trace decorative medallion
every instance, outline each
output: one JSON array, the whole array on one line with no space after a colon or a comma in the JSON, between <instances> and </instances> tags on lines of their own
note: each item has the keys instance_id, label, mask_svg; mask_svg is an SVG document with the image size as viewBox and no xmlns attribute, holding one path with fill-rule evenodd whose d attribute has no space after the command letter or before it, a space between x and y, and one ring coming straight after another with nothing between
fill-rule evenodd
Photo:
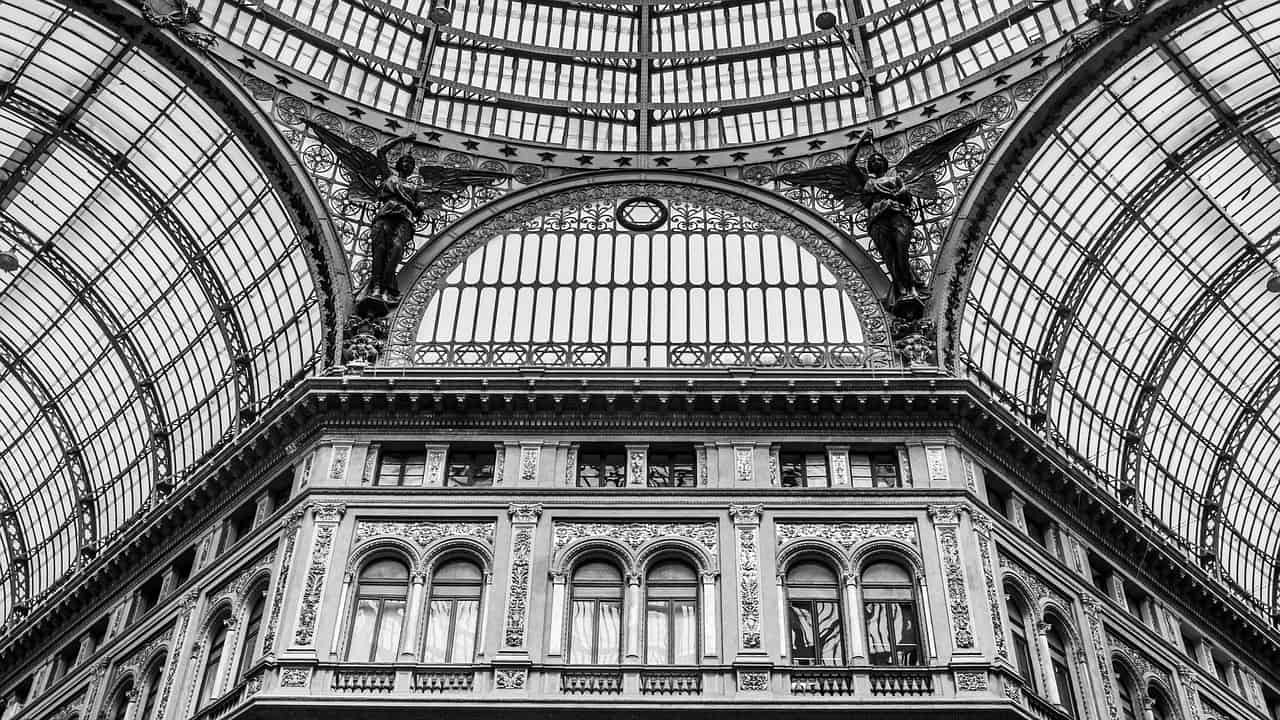
<instances>
[{"instance_id":1,"label":"decorative medallion","mask_svg":"<svg viewBox=\"0 0 1280 720\"><path fill-rule=\"evenodd\" d=\"M635 232L647 232L656 230L666 224L670 216L667 206L658 199L647 196L636 196L624 200L618 203L615 218L622 227Z\"/></svg>"}]
</instances>

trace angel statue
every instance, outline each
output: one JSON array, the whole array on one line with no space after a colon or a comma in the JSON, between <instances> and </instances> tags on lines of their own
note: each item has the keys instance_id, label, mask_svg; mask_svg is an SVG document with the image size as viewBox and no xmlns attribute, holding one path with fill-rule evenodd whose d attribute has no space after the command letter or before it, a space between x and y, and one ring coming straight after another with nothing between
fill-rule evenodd
<instances>
[{"instance_id":1,"label":"angel statue","mask_svg":"<svg viewBox=\"0 0 1280 720\"><path fill-rule=\"evenodd\" d=\"M366 287L358 294L357 313L363 317L382 317L400 301L396 273L405 249L413 238L416 223L428 212L439 212L446 200L476 185L492 185L511 176L505 173L418 163L409 151L402 154L392 165L388 162L390 151L402 143L411 142L415 136L410 135L392 140L372 152L359 147L325 126L307 120L308 125L322 143L334 153L351 178L348 201L375 207L370 229L370 271Z\"/></svg>"},{"instance_id":2,"label":"angel statue","mask_svg":"<svg viewBox=\"0 0 1280 720\"><path fill-rule=\"evenodd\" d=\"M826 166L778 176L778 180L796 186L816 187L829 193L850 213L859 202L867 211L868 232L886 267L892 287L887 302L895 316L914 319L924 312L924 301L920 294L928 289L910 265L909 250L916 226L913 200L933 200L939 197L935 174L940 165L947 160L951 151L968 137L983 121L978 119L952 129L906 155L896 166L891 167L884 155L874 152L867 158L865 171L857 163L858 156L872 145L873 135L870 129L863 132L844 165Z\"/></svg>"}]
</instances>

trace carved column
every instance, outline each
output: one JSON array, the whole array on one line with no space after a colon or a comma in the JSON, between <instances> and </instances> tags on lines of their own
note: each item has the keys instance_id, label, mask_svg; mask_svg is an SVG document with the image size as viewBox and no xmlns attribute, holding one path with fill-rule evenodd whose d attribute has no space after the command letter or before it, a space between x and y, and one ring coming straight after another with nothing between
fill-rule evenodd
<instances>
[{"instance_id":1,"label":"carved column","mask_svg":"<svg viewBox=\"0 0 1280 720\"><path fill-rule=\"evenodd\" d=\"M761 607L759 533L762 504L749 505L732 505L729 510L734 526L737 567L737 597L738 601L740 654L749 655L764 655L761 634Z\"/></svg>"},{"instance_id":2,"label":"carved column","mask_svg":"<svg viewBox=\"0 0 1280 720\"><path fill-rule=\"evenodd\" d=\"M1006 634L1005 610L998 587L998 576L993 521L983 513L974 511L971 515L980 556L987 609L992 629L992 635L995 655L999 660L1009 661L1009 657Z\"/></svg>"},{"instance_id":3,"label":"carved column","mask_svg":"<svg viewBox=\"0 0 1280 720\"><path fill-rule=\"evenodd\" d=\"M526 653L529 593L531 580L531 561L536 525L542 511L541 504L511 504L507 510L511 521L511 540L509 554L510 565L508 595L504 624L503 647L504 652ZM527 448L522 448L522 455Z\"/></svg>"},{"instance_id":4,"label":"carved column","mask_svg":"<svg viewBox=\"0 0 1280 720\"><path fill-rule=\"evenodd\" d=\"M648 444L628 444L625 446L626 452L626 485L630 487L647 487L648 475Z\"/></svg>"},{"instance_id":5,"label":"carved column","mask_svg":"<svg viewBox=\"0 0 1280 720\"><path fill-rule=\"evenodd\" d=\"M707 657L715 657L718 653L718 615L717 611L718 599L715 590L715 584L716 572L701 572L701 593L700 597L703 623L703 654Z\"/></svg>"},{"instance_id":6,"label":"carved column","mask_svg":"<svg viewBox=\"0 0 1280 720\"><path fill-rule=\"evenodd\" d=\"M563 572L555 572L551 574L552 580L551 611L547 655L552 656L557 656L561 654L563 637L563 625L565 614L565 607L567 588L567 575Z\"/></svg>"},{"instance_id":7,"label":"carved column","mask_svg":"<svg viewBox=\"0 0 1280 720\"><path fill-rule=\"evenodd\" d=\"M301 647L310 647L314 645L317 619L337 528L346 508L343 503L319 503L311 507L314 523L309 564L295 625L294 644Z\"/></svg>"},{"instance_id":8,"label":"carved column","mask_svg":"<svg viewBox=\"0 0 1280 720\"><path fill-rule=\"evenodd\" d=\"M495 452L494 467L493 469L495 485L502 485L505 480L506 458L507 447L505 443L496 443L494 446Z\"/></svg>"},{"instance_id":9,"label":"carved column","mask_svg":"<svg viewBox=\"0 0 1280 720\"><path fill-rule=\"evenodd\" d=\"M1200 720L1203 716L1203 711L1199 704L1199 691L1197 674L1191 667L1181 663L1172 677L1176 689L1179 694L1180 706L1184 708L1185 720Z\"/></svg>"},{"instance_id":10,"label":"carved column","mask_svg":"<svg viewBox=\"0 0 1280 720\"><path fill-rule=\"evenodd\" d=\"M1116 694L1113 686L1109 655L1103 636L1102 625L1099 615L1100 601L1090 594L1084 592L1081 596L1081 604L1085 615L1091 642L1093 655L1106 709L1105 714L1113 720L1117 720L1120 714L1116 701Z\"/></svg>"},{"instance_id":11,"label":"carved column","mask_svg":"<svg viewBox=\"0 0 1280 720\"><path fill-rule=\"evenodd\" d=\"M274 588L269 615L263 633L263 651L270 656L276 654L274 646L286 589L292 576L292 567L297 543L305 510L299 509L291 512L283 521L282 533L284 546L279 565L275 573Z\"/></svg>"},{"instance_id":12,"label":"carved column","mask_svg":"<svg viewBox=\"0 0 1280 720\"><path fill-rule=\"evenodd\" d=\"M167 666L164 671L164 684L155 713L157 718L167 718L167 709L177 670L184 652L191 652L187 645L189 630L192 622L197 596L196 591L190 591L183 599L181 605L181 613L171 651L166 660Z\"/></svg>"},{"instance_id":13,"label":"carved column","mask_svg":"<svg viewBox=\"0 0 1280 720\"><path fill-rule=\"evenodd\" d=\"M843 573L843 581L848 620L846 634L850 658L856 663L866 658L863 640L863 623L860 610L862 606L859 595L858 578L854 573Z\"/></svg>"},{"instance_id":14,"label":"carved column","mask_svg":"<svg viewBox=\"0 0 1280 720\"><path fill-rule=\"evenodd\" d=\"M1059 694L1051 659L1048 637L1050 626L1047 622L1037 621L1034 626L1035 638L1045 699L1058 706L1063 702Z\"/></svg>"},{"instance_id":15,"label":"carved column","mask_svg":"<svg viewBox=\"0 0 1280 720\"><path fill-rule=\"evenodd\" d=\"M624 615L626 624L625 635L626 642L625 649L625 656L628 661L640 662L640 613L642 602L640 583L642 577L637 573L627 573L624 600Z\"/></svg>"},{"instance_id":16,"label":"carved column","mask_svg":"<svg viewBox=\"0 0 1280 720\"><path fill-rule=\"evenodd\" d=\"M419 635L418 631L423 605L424 590L426 579L426 572L415 572L412 576L412 582L410 590L408 611L406 617L402 647L401 656L410 659L416 656L417 652L416 642Z\"/></svg>"},{"instance_id":17,"label":"carved column","mask_svg":"<svg viewBox=\"0 0 1280 720\"><path fill-rule=\"evenodd\" d=\"M492 572L486 570L483 574L483 582L479 604L477 648L476 652L477 656L485 656L487 652L487 643L489 622L488 617L492 592L493 576Z\"/></svg>"},{"instance_id":18,"label":"carved column","mask_svg":"<svg viewBox=\"0 0 1280 720\"><path fill-rule=\"evenodd\" d=\"M354 580L353 572L344 572L336 618L330 644L329 655L334 656L338 655L340 642L342 635L342 629L347 623L347 614L349 610L349 604L352 594L352 587Z\"/></svg>"},{"instance_id":19,"label":"carved column","mask_svg":"<svg viewBox=\"0 0 1280 720\"><path fill-rule=\"evenodd\" d=\"M967 579L959 542L960 514L968 509L963 505L935 505L928 508L929 515L933 520L944 577L944 591L954 649L961 654L974 652L974 640Z\"/></svg>"}]
</instances>

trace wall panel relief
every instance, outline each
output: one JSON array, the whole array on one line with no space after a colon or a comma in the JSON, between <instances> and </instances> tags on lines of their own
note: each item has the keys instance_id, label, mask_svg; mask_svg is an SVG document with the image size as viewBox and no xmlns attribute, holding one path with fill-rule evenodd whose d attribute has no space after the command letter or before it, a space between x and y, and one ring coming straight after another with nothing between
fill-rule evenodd
<instances>
[{"instance_id":1,"label":"wall panel relief","mask_svg":"<svg viewBox=\"0 0 1280 720\"><path fill-rule=\"evenodd\" d=\"M743 650L762 652L761 625L761 599L759 553L759 528L762 506L758 505L732 505L729 511L734 523L737 565L740 642Z\"/></svg>"},{"instance_id":2,"label":"wall panel relief","mask_svg":"<svg viewBox=\"0 0 1280 720\"><path fill-rule=\"evenodd\" d=\"M959 544L959 531L960 513L968 510L966 505L936 505L929 507L929 514L933 519L944 575L944 587L954 644L957 649L973 649L975 644L972 625L972 618L965 571Z\"/></svg>"},{"instance_id":3,"label":"wall panel relief","mask_svg":"<svg viewBox=\"0 0 1280 720\"><path fill-rule=\"evenodd\" d=\"M1091 595L1085 594L1080 597L1088 626L1088 631L1093 649L1093 653L1101 683L1106 707L1106 715L1114 720L1119 720L1119 711L1116 702L1109 657L1106 649L1103 630L1100 615L1100 601Z\"/></svg>"},{"instance_id":4,"label":"wall panel relief","mask_svg":"<svg viewBox=\"0 0 1280 720\"><path fill-rule=\"evenodd\" d=\"M984 588L989 615L993 630L993 640L997 657L1004 660L1009 660L1001 596L1000 592L994 555L993 528L992 520L984 514L974 511L972 515L982 568Z\"/></svg>"},{"instance_id":5,"label":"wall panel relief","mask_svg":"<svg viewBox=\"0 0 1280 720\"><path fill-rule=\"evenodd\" d=\"M263 646L268 653L273 652L273 646L279 626L279 621L289 577L289 571L293 563L297 543L305 510L299 509L291 512L282 522L282 534L284 545L279 566L268 619L263 633Z\"/></svg>"},{"instance_id":6,"label":"wall panel relief","mask_svg":"<svg viewBox=\"0 0 1280 720\"><path fill-rule=\"evenodd\" d=\"M633 553L630 561L635 568L639 551L656 541L666 538L678 538L693 542L703 550L707 559L715 560L718 535L718 524L714 521L690 522L596 522L558 521L553 524L553 542L557 566L567 548L576 543L593 538L611 539L629 548Z\"/></svg>"},{"instance_id":7,"label":"wall panel relief","mask_svg":"<svg viewBox=\"0 0 1280 720\"><path fill-rule=\"evenodd\" d=\"M321 503L311 506L315 522L310 561L300 602L297 620L295 626L294 642L299 645L308 646L314 644L315 628L320 601L332 554L334 539L339 521L345 512L345 503Z\"/></svg>"},{"instance_id":8,"label":"wall panel relief","mask_svg":"<svg viewBox=\"0 0 1280 720\"><path fill-rule=\"evenodd\" d=\"M496 522L474 521L399 521L361 520L356 522L354 542L357 549L364 544L387 538L393 538L406 541L419 549L419 560L424 559L429 549L443 541L458 539L478 540L492 549L496 526Z\"/></svg>"},{"instance_id":9,"label":"wall panel relief","mask_svg":"<svg viewBox=\"0 0 1280 720\"><path fill-rule=\"evenodd\" d=\"M505 615L503 641L504 649L519 650L525 647L527 634L528 608L531 577L531 560L536 523L542 512L541 504L511 504L508 509L512 525L512 532L509 556L510 568L508 588L508 597Z\"/></svg>"}]
</instances>

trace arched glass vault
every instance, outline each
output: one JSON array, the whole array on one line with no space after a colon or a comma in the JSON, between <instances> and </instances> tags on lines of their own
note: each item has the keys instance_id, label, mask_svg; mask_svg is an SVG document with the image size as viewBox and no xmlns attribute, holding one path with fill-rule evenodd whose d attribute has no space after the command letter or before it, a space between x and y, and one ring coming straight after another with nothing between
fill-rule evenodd
<instances>
[{"instance_id":1,"label":"arched glass vault","mask_svg":"<svg viewBox=\"0 0 1280 720\"><path fill-rule=\"evenodd\" d=\"M19 258L16 271L0 273L0 534L0 618L39 600L158 500L157 494L182 481L186 472L326 356L324 311L299 229L287 201L247 144L216 110L162 60L127 34L59 1L0 2L0 244Z\"/></svg>"},{"instance_id":2,"label":"arched glass vault","mask_svg":"<svg viewBox=\"0 0 1280 720\"><path fill-rule=\"evenodd\" d=\"M1000 202L978 250L968 294L956 308L964 323L954 339L962 364L1071 454L1096 480L1136 510L1149 527L1222 578L1232 592L1258 609L1276 605L1280 546L1280 474L1280 295L1265 290L1280 251L1280 7L1263 0L1246 0L1177 8L1188 17L1144 42L1104 49L1123 53L1099 83L1091 78L1051 124Z\"/></svg>"}]
</instances>

